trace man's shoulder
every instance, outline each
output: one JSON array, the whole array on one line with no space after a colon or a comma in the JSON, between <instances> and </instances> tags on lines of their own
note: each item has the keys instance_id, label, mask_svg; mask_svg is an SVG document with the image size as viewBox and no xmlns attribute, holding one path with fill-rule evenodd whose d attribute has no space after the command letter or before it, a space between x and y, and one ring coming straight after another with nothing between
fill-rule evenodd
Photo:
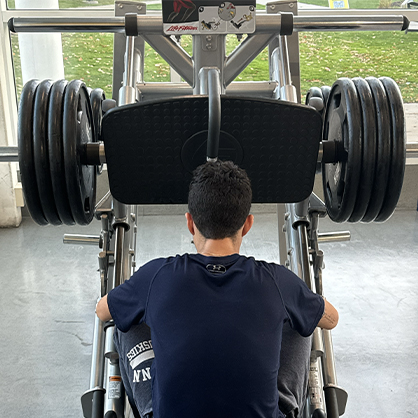
<instances>
[{"instance_id":1,"label":"man's shoulder","mask_svg":"<svg viewBox=\"0 0 418 418\"><path fill-rule=\"evenodd\" d=\"M153 259L148 261L140 267L140 270L144 270L143 271L147 270L149 271L153 270L157 270L164 266L173 262L180 256L171 256L169 257L161 257Z\"/></svg>"},{"instance_id":2,"label":"man's shoulder","mask_svg":"<svg viewBox=\"0 0 418 418\"><path fill-rule=\"evenodd\" d=\"M253 262L257 267L262 268L268 271L269 273L274 274L279 272L283 270L287 270L284 266L277 263L264 260L259 260L252 257L247 257L249 261Z\"/></svg>"},{"instance_id":3,"label":"man's shoulder","mask_svg":"<svg viewBox=\"0 0 418 418\"><path fill-rule=\"evenodd\" d=\"M147 271L158 270L164 266L168 266L175 263L184 263L187 258L191 255L187 254L164 257L161 257L153 259L147 262L140 267L140 268L144 273L147 269Z\"/></svg>"}]
</instances>

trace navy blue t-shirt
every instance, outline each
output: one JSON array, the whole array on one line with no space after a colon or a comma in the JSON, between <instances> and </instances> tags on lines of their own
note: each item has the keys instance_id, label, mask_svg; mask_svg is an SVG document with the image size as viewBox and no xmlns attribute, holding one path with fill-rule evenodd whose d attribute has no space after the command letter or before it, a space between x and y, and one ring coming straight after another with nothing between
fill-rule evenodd
<instances>
[{"instance_id":1,"label":"navy blue t-shirt","mask_svg":"<svg viewBox=\"0 0 418 418\"><path fill-rule=\"evenodd\" d=\"M324 309L324 300L309 290L305 283L289 270L276 264L259 261L236 254L225 257L208 257L198 254L187 254L180 256L153 260L142 267L127 281L110 292L108 296L109 309L117 327L125 333L133 325L143 321L150 326L155 357L152 367L152 389L154 418L244 418L248 417L275 418L283 416L278 408L277 376L280 363L280 353L283 323L289 320L291 327L304 336L309 336L314 330L322 316Z\"/></svg>"}]
</instances>

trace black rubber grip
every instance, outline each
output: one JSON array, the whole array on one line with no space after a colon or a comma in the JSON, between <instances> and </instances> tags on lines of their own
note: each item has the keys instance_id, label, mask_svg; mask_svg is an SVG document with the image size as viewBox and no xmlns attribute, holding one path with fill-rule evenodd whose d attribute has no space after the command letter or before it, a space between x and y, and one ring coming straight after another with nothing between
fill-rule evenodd
<instances>
[{"instance_id":1,"label":"black rubber grip","mask_svg":"<svg viewBox=\"0 0 418 418\"><path fill-rule=\"evenodd\" d=\"M404 31L408 29L409 27L410 22L408 18L405 16L403 16L403 25L401 31Z\"/></svg>"},{"instance_id":2,"label":"black rubber grip","mask_svg":"<svg viewBox=\"0 0 418 418\"><path fill-rule=\"evenodd\" d=\"M315 409L315 410L312 415L312 418L327 418L327 416L323 410L321 409Z\"/></svg>"},{"instance_id":3,"label":"black rubber grip","mask_svg":"<svg viewBox=\"0 0 418 418\"><path fill-rule=\"evenodd\" d=\"M105 390L96 390L93 394L92 405L92 409L91 418L102 418L104 414Z\"/></svg>"},{"instance_id":4,"label":"black rubber grip","mask_svg":"<svg viewBox=\"0 0 418 418\"><path fill-rule=\"evenodd\" d=\"M334 387L326 387L324 390L326 407L327 413L327 418L339 418L339 412L337 395L336 390Z\"/></svg>"},{"instance_id":5,"label":"black rubber grip","mask_svg":"<svg viewBox=\"0 0 418 418\"><path fill-rule=\"evenodd\" d=\"M281 12L281 20L280 35L292 35L293 31L293 13Z\"/></svg>"},{"instance_id":6,"label":"black rubber grip","mask_svg":"<svg viewBox=\"0 0 418 418\"><path fill-rule=\"evenodd\" d=\"M14 22L14 18L10 18L12 19L9 19L8 23L8 27L10 31L15 33Z\"/></svg>"},{"instance_id":7,"label":"black rubber grip","mask_svg":"<svg viewBox=\"0 0 418 418\"><path fill-rule=\"evenodd\" d=\"M137 15L136 13L127 13L125 16L125 30L126 36L138 36L139 34L138 30Z\"/></svg>"}]
</instances>

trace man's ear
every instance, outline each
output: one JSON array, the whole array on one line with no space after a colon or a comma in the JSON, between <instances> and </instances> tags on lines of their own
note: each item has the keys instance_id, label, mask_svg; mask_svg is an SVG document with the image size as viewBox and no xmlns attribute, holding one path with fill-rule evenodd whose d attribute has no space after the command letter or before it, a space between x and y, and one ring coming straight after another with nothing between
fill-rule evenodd
<instances>
[{"instance_id":1,"label":"man's ear","mask_svg":"<svg viewBox=\"0 0 418 418\"><path fill-rule=\"evenodd\" d=\"M244 224L242 232L242 236L245 236L249 231L253 225L254 221L254 216L252 215L248 215Z\"/></svg>"},{"instance_id":2,"label":"man's ear","mask_svg":"<svg viewBox=\"0 0 418 418\"><path fill-rule=\"evenodd\" d=\"M195 234L194 222L192 216L189 212L186 212L185 215L187 223L188 230L189 230L192 235L196 235Z\"/></svg>"}]
</instances>

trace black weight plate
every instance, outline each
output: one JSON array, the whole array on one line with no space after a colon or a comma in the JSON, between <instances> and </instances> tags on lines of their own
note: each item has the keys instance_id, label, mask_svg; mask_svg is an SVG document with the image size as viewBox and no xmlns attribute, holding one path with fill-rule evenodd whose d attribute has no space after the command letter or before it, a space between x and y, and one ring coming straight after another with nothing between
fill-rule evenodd
<instances>
[{"instance_id":1,"label":"black weight plate","mask_svg":"<svg viewBox=\"0 0 418 418\"><path fill-rule=\"evenodd\" d=\"M71 212L66 183L63 149L63 102L67 80L59 80L54 83L51 90L49 98L48 123L48 147L49 155L50 173L55 200L56 205L59 216L63 223L67 225L74 225L75 222Z\"/></svg>"},{"instance_id":2,"label":"black weight plate","mask_svg":"<svg viewBox=\"0 0 418 418\"><path fill-rule=\"evenodd\" d=\"M105 94L103 90L98 87L90 92L90 101L92 109L93 119L93 142L99 142L100 140L103 115L102 104L105 99ZM103 165L99 165L97 168L97 174L101 174L103 169Z\"/></svg>"},{"instance_id":3,"label":"black weight plate","mask_svg":"<svg viewBox=\"0 0 418 418\"><path fill-rule=\"evenodd\" d=\"M320 88L316 87L311 87L308 91L306 96L305 103L307 105L309 105L309 99L312 97L316 97L322 99L323 99L323 96Z\"/></svg>"},{"instance_id":4,"label":"black weight plate","mask_svg":"<svg viewBox=\"0 0 418 418\"><path fill-rule=\"evenodd\" d=\"M391 140L392 147L391 151L390 168L386 192L382 207L378 215L375 220L377 222L384 222L392 215L399 199L403 183L406 159L406 144L405 121L402 96L398 87L394 80L388 77L379 78L385 89L388 101L390 114L391 136Z\"/></svg>"},{"instance_id":5,"label":"black weight plate","mask_svg":"<svg viewBox=\"0 0 418 418\"><path fill-rule=\"evenodd\" d=\"M103 90L99 88L95 88L97 89L92 90L90 94L90 101L92 110L93 120L93 142L98 142L100 139L101 130L103 114L102 109L102 103L105 98L105 94Z\"/></svg>"},{"instance_id":6,"label":"black weight plate","mask_svg":"<svg viewBox=\"0 0 418 418\"><path fill-rule=\"evenodd\" d=\"M80 80L73 80L67 85L64 97L63 128L63 139L64 159L67 188L72 214L77 224L84 225L88 224L93 220L94 212L96 189L96 170L95 166L89 166L82 164L82 160L85 144L92 142L93 138L93 119L87 86Z\"/></svg>"},{"instance_id":7,"label":"black weight plate","mask_svg":"<svg viewBox=\"0 0 418 418\"><path fill-rule=\"evenodd\" d=\"M306 96L305 103L306 105L310 105L310 103L309 103L311 98L319 98L323 104L323 108L318 112L320 113L322 117L324 116L325 106L322 93L320 88L318 87L311 87L308 92Z\"/></svg>"},{"instance_id":8,"label":"black weight plate","mask_svg":"<svg viewBox=\"0 0 418 418\"><path fill-rule=\"evenodd\" d=\"M361 124L363 141L361 171L358 191L356 199L356 203L352 214L349 219L349 222L357 222L361 221L365 214L369 203L374 181L376 150L376 136L375 113L375 108L371 90L366 80L362 78L355 78L352 80L356 87L361 107Z\"/></svg>"},{"instance_id":9,"label":"black weight plate","mask_svg":"<svg viewBox=\"0 0 418 418\"><path fill-rule=\"evenodd\" d=\"M390 116L388 103L385 90L382 84L377 78L371 77L365 78L371 89L376 111L376 130L377 150L376 154L374 182L368 208L361 222L373 222L380 212L385 196L388 180L390 165L391 133L390 135Z\"/></svg>"},{"instance_id":10,"label":"black weight plate","mask_svg":"<svg viewBox=\"0 0 418 418\"><path fill-rule=\"evenodd\" d=\"M311 87L308 91L306 96L305 103L307 105L309 105L310 98L313 97L320 98L323 103L323 107L321 111L319 111L320 114L322 118L324 118L325 112L325 104L321 88L315 87ZM321 172L321 167L322 167L320 162L319 161L316 165L316 174L322 173Z\"/></svg>"},{"instance_id":11,"label":"black weight plate","mask_svg":"<svg viewBox=\"0 0 418 418\"><path fill-rule=\"evenodd\" d=\"M323 141L335 141L339 159L337 163L322 164L322 174L325 203L330 217L334 222L346 222L352 214L356 200L360 175L362 145L361 130L359 123L361 116L360 106L355 85L349 78L340 78L332 86L324 120L324 126Z\"/></svg>"},{"instance_id":12,"label":"black weight plate","mask_svg":"<svg viewBox=\"0 0 418 418\"><path fill-rule=\"evenodd\" d=\"M323 97L324 103L324 107L326 110L326 108L328 101L331 89L331 87L329 86L322 86L321 88L321 92Z\"/></svg>"},{"instance_id":13,"label":"black weight plate","mask_svg":"<svg viewBox=\"0 0 418 418\"><path fill-rule=\"evenodd\" d=\"M62 223L57 211L53 192L50 172L47 135L48 121L48 113L49 95L53 82L50 80L43 80L39 85L36 92L34 106L33 137L34 156L36 179L38 186L39 195L44 214L49 223L53 225L61 225Z\"/></svg>"},{"instance_id":14,"label":"black weight plate","mask_svg":"<svg viewBox=\"0 0 418 418\"><path fill-rule=\"evenodd\" d=\"M22 90L19 106L18 117L18 129L17 134L18 138L19 160L20 173L23 190L27 207L32 218L38 225L47 225L48 222L44 215L40 199L36 180L35 165L33 151L33 114L36 91L39 81L37 80L30 80L25 85Z\"/></svg>"}]
</instances>

